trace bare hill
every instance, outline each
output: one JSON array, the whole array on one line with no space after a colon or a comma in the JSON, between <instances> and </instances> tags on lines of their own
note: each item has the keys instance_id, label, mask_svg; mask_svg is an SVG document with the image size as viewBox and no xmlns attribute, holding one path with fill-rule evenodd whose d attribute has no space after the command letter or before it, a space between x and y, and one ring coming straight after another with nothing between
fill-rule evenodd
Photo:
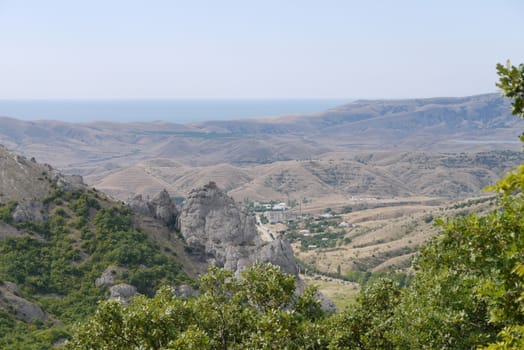
<instances>
[{"instance_id":1,"label":"bare hill","mask_svg":"<svg viewBox=\"0 0 524 350\"><path fill-rule=\"evenodd\" d=\"M163 188L167 188L175 196L186 196L191 189L211 181L216 181L218 185L239 201L248 198L252 200L293 200L331 198L338 197L347 199L353 196L368 196L382 198L418 196L460 198L478 194L482 188L494 182L504 172L523 162L524 156L521 152L499 151L472 153L438 153L384 151L378 152L350 154L332 154L320 159L303 161L285 161L248 167L241 167L224 164L201 167L190 167L164 160L155 160L137 163L132 166L88 176L86 180L96 187L121 199L126 199L130 192L152 194Z\"/></svg>"},{"instance_id":2,"label":"bare hill","mask_svg":"<svg viewBox=\"0 0 524 350\"><path fill-rule=\"evenodd\" d=\"M384 206L373 207L372 203L366 203L360 209L356 208L353 212L319 222L319 225L324 225L325 233L312 233L309 238L302 235L295 235L293 246L297 258L323 272L335 274L339 272L344 275L352 271L369 271L402 270L410 268L412 260L421 245L438 233L442 229L434 225L436 218L450 218L464 215L468 213L483 213L494 209L496 201L491 196L485 196L472 199L443 203L439 205L426 201L415 200L409 203L394 202L382 203ZM341 221L352 224L344 229L344 234L327 236L325 232L340 232L341 228L329 229L329 221L337 223ZM301 241L305 239L312 241L315 237L319 237L313 243L317 244L322 243L327 246L304 245Z\"/></svg>"},{"instance_id":3,"label":"bare hill","mask_svg":"<svg viewBox=\"0 0 524 350\"><path fill-rule=\"evenodd\" d=\"M27 122L8 118L0 118L0 141L21 154L35 156L39 161L53 164L66 173L83 175L89 183L121 199L125 199L132 193L155 194L165 187L175 196L186 196L191 189L213 181L226 190L238 200L248 198L257 200L360 196L437 196L458 197L474 194L522 160L520 154L494 151L507 150L519 151L518 135L524 124L509 113L508 103L495 93L461 98L357 101L319 114L273 118L205 122L186 125L160 122L146 123L115 123L101 122L78 124L50 121Z\"/></svg>"},{"instance_id":4,"label":"bare hill","mask_svg":"<svg viewBox=\"0 0 524 350\"><path fill-rule=\"evenodd\" d=\"M0 142L14 150L35 157L41 161L50 163L68 172L86 175L130 165L153 158L166 158L194 166L200 166L227 163L238 165L267 164L277 161L317 158L329 152L337 152L397 149L407 151L418 150L450 152L502 149L518 149L517 137L523 124L509 113L508 103L495 93L461 98L438 98L428 99L357 101L322 113L311 115L229 121L215 121L184 125L160 122L146 123L116 123L100 122L77 124L52 121L29 122L0 117Z\"/></svg>"}]
</instances>

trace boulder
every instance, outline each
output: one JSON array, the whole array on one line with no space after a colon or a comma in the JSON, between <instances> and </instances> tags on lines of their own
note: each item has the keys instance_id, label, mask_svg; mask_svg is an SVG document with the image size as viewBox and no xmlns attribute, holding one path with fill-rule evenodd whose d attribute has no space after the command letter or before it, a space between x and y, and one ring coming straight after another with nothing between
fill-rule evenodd
<instances>
[{"instance_id":1,"label":"boulder","mask_svg":"<svg viewBox=\"0 0 524 350\"><path fill-rule=\"evenodd\" d=\"M98 287L110 287L114 285L115 284L115 280L118 275L122 273L121 272L127 270L124 268L111 265L106 268L106 269L101 275L100 277L95 280L95 285Z\"/></svg>"},{"instance_id":2,"label":"boulder","mask_svg":"<svg viewBox=\"0 0 524 350\"><path fill-rule=\"evenodd\" d=\"M14 283L10 282L3 282L0 286L0 306L13 313L14 316L26 322L30 322L36 319L43 321L47 319L47 316L43 310L37 305L21 297L20 291Z\"/></svg>"},{"instance_id":3,"label":"boulder","mask_svg":"<svg viewBox=\"0 0 524 350\"><path fill-rule=\"evenodd\" d=\"M298 275L298 268L295 262L292 248L288 241L281 238L274 239L276 240L268 242L261 246L256 256L258 261L264 263L269 263L280 266L283 272L294 275Z\"/></svg>"},{"instance_id":4,"label":"boulder","mask_svg":"<svg viewBox=\"0 0 524 350\"><path fill-rule=\"evenodd\" d=\"M128 206L133 212L147 216L153 216L149 206L149 202L143 199L143 196L140 194L126 201Z\"/></svg>"},{"instance_id":5,"label":"boulder","mask_svg":"<svg viewBox=\"0 0 524 350\"><path fill-rule=\"evenodd\" d=\"M84 184L82 176L78 175L65 175L54 170L54 175L52 179L56 181L57 187L65 191L70 191L84 189L88 186Z\"/></svg>"},{"instance_id":6,"label":"boulder","mask_svg":"<svg viewBox=\"0 0 524 350\"><path fill-rule=\"evenodd\" d=\"M21 296L21 292L17 285L15 283L7 281L3 281L3 286L5 289L7 291L17 296Z\"/></svg>"},{"instance_id":7,"label":"boulder","mask_svg":"<svg viewBox=\"0 0 524 350\"><path fill-rule=\"evenodd\" d=\"M124 302L129 302L130 299L134 296L139 294L137 291L136 287L133 286L128 284L123 283L112 286L110 289L110 299L114 300L118 300Z\"/></svg>"},{"instance_id":8,"label":"boulder","mask_svg":"<svg viewBox=\"0 0 524 350\"><path fill-rule=\"evenodd\" d=\"M37 222L41 222L47 220L47 218L44 214L43 205L41 202L35 201L28 201L30 202L25 202L18 204L14 211L12 215L15 222L26 222L30 221Z\"/></svg>"},{"instance_id":9,"label":"boulder","mask_svg":"<svg viewBox=\"0 0 524 350\"><path fill-rule=\"evenodd\" d=\"M185 285L181 285L174 288L174 294L179 297L186 298L194 297L199 295L200 294L191 287L192 286Z\"/></svg>"}]
</instances>

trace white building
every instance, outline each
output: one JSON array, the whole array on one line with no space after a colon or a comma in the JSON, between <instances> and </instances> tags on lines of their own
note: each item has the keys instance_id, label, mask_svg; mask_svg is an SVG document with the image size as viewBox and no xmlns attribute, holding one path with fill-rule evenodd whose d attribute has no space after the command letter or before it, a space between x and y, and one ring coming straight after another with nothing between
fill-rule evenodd
<instances>
[{"instance_id":1,"label":"white building","mask_svg":"<svg viewBox=\"0 0 524 350\"><path fill-rule=\"evenodd\" d=\"M272 206L272 210L277 211L284 211L288 209L286 203L282 202L277 204L276 204Z\"/></svg>"}]
</instances>

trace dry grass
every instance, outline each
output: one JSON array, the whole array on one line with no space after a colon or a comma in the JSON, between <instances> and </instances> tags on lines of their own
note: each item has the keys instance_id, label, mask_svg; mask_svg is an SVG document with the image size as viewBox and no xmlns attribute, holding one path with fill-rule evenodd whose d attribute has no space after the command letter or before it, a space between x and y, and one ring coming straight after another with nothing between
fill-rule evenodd
<instances>
[{"instance_id":1,"label":"dry grass","mask_svg":"<svg viewBox=\"0 0 524 350\"><path fill-rule=\"evenodd\" d=\"M430 206L424 202L419 205L411 204L404 206L397 206L362 210L343 216L343 220L355 224L344 237L352 239L348 245L340 240L335 248L324 248L302 251L298 242L293 244L296 257L321 271L329 273L337 273L340 265L340 272L344 274L350 271L369 271L376 272L386 270L403 270L409 268L412 259L422 244L439 232L440 228L434 225L434 218L443 217L452 217L470 212L485 212L494 206L488 201L477 203L463 201L445 203L439 206Z\"/></svg>"},{"instance_id":2,"label":"dry grass","mask_svg":"<svg viewBox=\"0 0 524 350\"><path fill-rule=\"evenodd\" d=\"M392 202L405 198L419 197L434 198L461 198L479 193L482 188L498 179L501 173L522 162L522 157L512 153L507 155L495 152L482 154L450 154L411 152L369 152L357 154L348 153L345 158L320 157L314 160L285 161L247 166L237 166L224 163L206 166L192 166L172 161L177 159L154 158L124 166L119 166L107 171L94 170L86 177L86 181L102 191L107 191L117 198L126 200L131 192L154 195L164 187L174 196L186 196L190 190L212 181L225 190L237 201L248 199L256 201L299 201L307 200L302 206L305 211L320 211L330 205L334 210L349 205L361 207L367 198L376 198L377 202L366 203L372 207L385 200Z\"/></svg>"},{"instance_id":3,"label":"dry grass","mask_svg":"<svg viewBox=\"0 0 524 350\"><path fill-rule=\"evenodd\" d=\"M358 284L347 282L343 283L338 280L328 279L322 279L309 276L301 275L301 278L309 285L314 285L318 287L320 292L328 298L333 301L339 310L343 310L356 302L356 298L360 290Z\"/></svg>"}]
</instances>

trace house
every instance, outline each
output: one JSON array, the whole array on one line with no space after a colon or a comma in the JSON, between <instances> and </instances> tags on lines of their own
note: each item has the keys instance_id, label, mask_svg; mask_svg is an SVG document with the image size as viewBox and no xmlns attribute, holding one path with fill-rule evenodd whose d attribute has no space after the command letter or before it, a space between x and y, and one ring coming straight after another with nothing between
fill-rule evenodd
<instances>
[{"instance_id":1,"label":"house","mask_svg":"<svg viewBox=\"0 0 524 350\"><path fill-rule=\"evenodd\" d=\"M292 213L287 211L266 211L265 214L270 224L273 224L281 222L282 223L296 221L297 217L296 213Z\"/></svg>"},{"instance_id":2,"label":"house","mask_svg":"<svg viewBox=\"0 0 524 350\"><path fill-rule=\"evenodd\" d=\"M282 202L281 203L275 204L272 206L272 210L275 211L284 211L288 209L286 203Z\"/></svg>"}]
</instances>

